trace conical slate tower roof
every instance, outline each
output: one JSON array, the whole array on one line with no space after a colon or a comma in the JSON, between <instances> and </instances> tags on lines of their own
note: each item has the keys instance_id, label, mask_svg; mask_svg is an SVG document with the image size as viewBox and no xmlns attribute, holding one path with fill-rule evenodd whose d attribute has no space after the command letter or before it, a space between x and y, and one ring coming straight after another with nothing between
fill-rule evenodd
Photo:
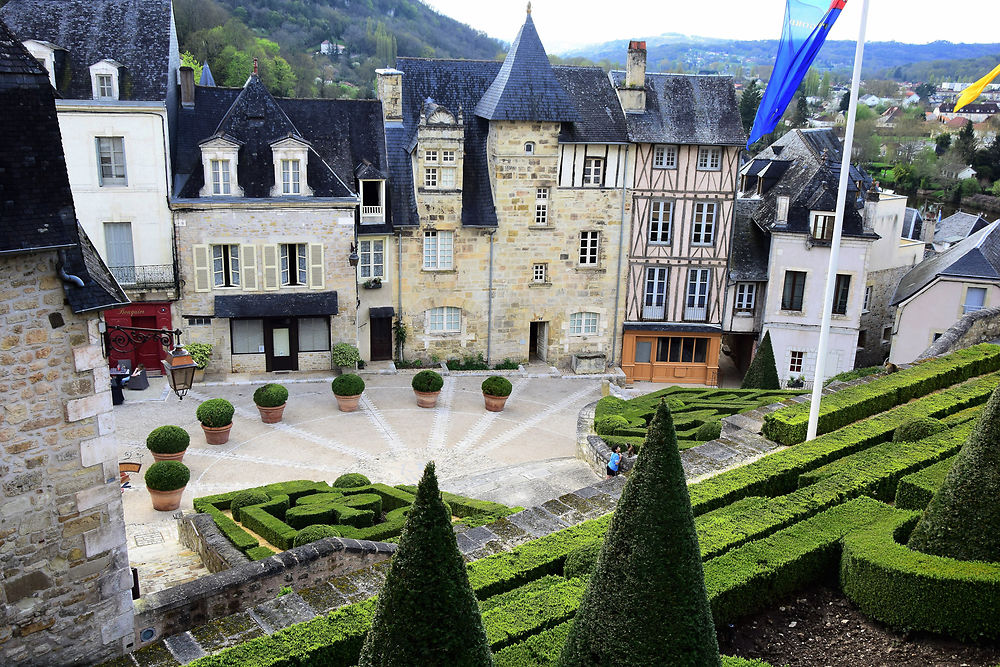
<instances>
[{"instance_id":1,"label":"conical slate tower roof","mask_svg":"<svg viewBox=\"0 0 1000 667\"><path fill-rule=\"evenodd\" d=\"M202 68L199 85L204 86L217 86L212 73L209 64L205 61Z\"/></svg>"},{"instance_id":2,"label":"conical slate tower roof","mask_svg":"<svg viewBox=\"0 0 1000 667\"><path fill-rule=\"evenodd\" d=\"M556 78L532 21L529 6L527 18L511 47L498 74L475 108L475 115L488 120L571 122L579 120L578 112L569 97Z\"/></svg>"}]
</instances>

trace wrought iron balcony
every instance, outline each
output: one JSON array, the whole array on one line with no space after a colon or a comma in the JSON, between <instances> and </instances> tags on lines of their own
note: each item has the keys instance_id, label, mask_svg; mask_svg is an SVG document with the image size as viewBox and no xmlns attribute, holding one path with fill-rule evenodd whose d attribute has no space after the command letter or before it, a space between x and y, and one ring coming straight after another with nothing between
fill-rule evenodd
<instances>
[{"instance_id":1,"label":"wrought iron balcony","mask_svg":"<svg viewBox=\"0 0 1000 667\"><path fill-rule=\"evenodd\" d=\"M122 287L132 290L151 289L161 289L175 287L175 281L173 265L160 265L124 266L109 267L111 272Z\"/></svg>"}]
</instances>

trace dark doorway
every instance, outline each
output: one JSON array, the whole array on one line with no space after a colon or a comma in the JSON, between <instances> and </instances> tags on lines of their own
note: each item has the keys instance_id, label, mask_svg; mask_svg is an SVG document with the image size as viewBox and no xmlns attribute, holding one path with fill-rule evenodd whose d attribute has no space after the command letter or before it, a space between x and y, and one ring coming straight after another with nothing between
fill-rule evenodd
<instances>
[{"instance_id":1,"label":"dark doorway","mask_svg":"<svg viewBox=\"0 0 1000 667\"><path fill-rule=\"evenodd\" d=\"M266 363L266 371L298 370L297 359L298 351L297 328L295 318L269 318L264 321L264 336Z\"/></svg>"},{"instance_id":2,"label":"dark doorway","mask_svg":"<svg viewBox=\"0 0 1000 667\"><path fill-rule=\"evenodd\" d=\"M529 333L529 350L528 357L529 361L546 361L547 353L547 340L548 322L531 322Z\"/></svg>"},{"instance_id":3,"label":"dark doorway","mask_svg":"<svg viewBox=\"0 0 1000 667\"><path fill-rule=\"evenodd\" d=\"M135 364L133 368L137 367L137 364L141 364L150 372L154 374L159 374L161 370L160 361L160 355L161 345L159 340L155 337L148 340L137 347L135 354ZM132 318L132 326L139 328L158 329L156 316L137 316Z\"/></svg>"},{"instance_id":4,"label":"dark doorway","mask_svg":"<svg viewBox=\"0 0 1000 667\"><path fill-rule=\"evenodd\" d=\"M370 318L370 356L372 361L391 360L393 356L392 343L392 321L391 317Z\"/></svg>"}]
</instances>

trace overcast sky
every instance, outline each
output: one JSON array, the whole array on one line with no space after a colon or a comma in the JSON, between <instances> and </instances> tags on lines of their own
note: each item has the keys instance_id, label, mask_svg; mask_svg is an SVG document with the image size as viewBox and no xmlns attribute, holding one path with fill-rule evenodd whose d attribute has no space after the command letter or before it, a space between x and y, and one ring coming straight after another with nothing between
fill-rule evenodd
<instances>
[{"instance_id":1,"label":"overcast sky","mask_svg":"<svg viewBox=\"0 0 1000 667\"><path fill-rule=\"evenodd\" d=\"M594 43L671 33L734 39L776 39L780 37L785 0L552 0L534 0L532 13L536 28L548 52L555 53ZM997 28L1000 11L995 0L949 0L945 3L929 0L871 0L867 33L868 41L893 41L923 43L939 40L958 42L998 42L1000 38ZM436 10L506 42L512 41L524 20L526 3L522 0L424 0ZM831 33L830 39L856 39L862 0L850 0Z\"/></svg>"}]
</instances>

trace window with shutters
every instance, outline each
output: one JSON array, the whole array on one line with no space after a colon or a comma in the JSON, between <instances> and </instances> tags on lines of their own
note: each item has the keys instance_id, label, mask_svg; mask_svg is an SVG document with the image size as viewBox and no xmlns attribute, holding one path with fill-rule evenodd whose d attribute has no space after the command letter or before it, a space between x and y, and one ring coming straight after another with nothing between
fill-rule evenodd
<instances>
[{"instance_id":1,"label":"window with shutters","mask_svg":"<svg viewBox=\"0 0 1000 667\"><path fill-rule=\"evenodd\" d=\"M438 307L427 310L427 331L433 333L453 333L461 331L461 310L456 307Z\"/></svg>"},{"instance_id":2,"label":"window with shutters","mask_svg":"<svg viewBox=\"0 0 1000 667\"><path fill-rule=\"evenodd\" d=\"M105 222L104 227L108 266L113 269L117 267L133 267L135 263L131 222Z\"/></svg>"},{"instance_id":3,"label":"window with shutters","mask_svg":"<svg viewBox=\"0 0 1000 667\"><path fill-rule=\"evenodd\" d=\"M308 352L329 351L331 343L328 318L324 317L305 317L297 319L298 329L298 347L300 352Z\"/></svg>"},{"instance_id":4,"label":"window with shutters","mask_svg":"<svg viewBox=\"0 0 1000 667\"><path fill-rule=\"evenodd\" d=\"M697 169L701 171L717 171L721 170L721 160L722 152L720 147L700 146L698 152L697 165Z\"/></svg>"},{"instance_id":5,"label":"window with shutters","mask_svg":"<svg viewBox=\"0 0 1000 667\"><path fill-rule=\"evenodd\" d=\"M99 182L101 186L118 185L127 185L124 145L124 137L96 137L96 144L99 172Z\"/></svg>"},{"instance_id":6,"label":"window with shutters","mask_svg":"<svg viewBox=\"0 0 1000 667\"><path fill-rule=\"evenodd\" d=\"M706 321L708 312L709 281L711 273L709 269L689 269L684 315L684 321Z\"/></svg>"},{"instance_id":7,"label":"window with shutters","mask_svg":"<svg viewBox=\"0 0 1000 667\"><path fill-rule=\"evenodd\" d=\"M714 244L714 235L716 219L717 204L713 202L696 202L694 208L694 215L691 241L692 245L696 245L709 246Z\"/></svg>"},{"instance_id":8,"label":"window with shutters","mask_svg":"<svg viewBox=\"0 0 1000 667\"><path fill-rule=\"evenodd\" d=\"M216 288L240 286L241 279L240 266L240 246L235 244L222 244L211 246L212 252L212 264L213 284Z\"/></svg>"},{"instance_id":9,"label":"window with shutters","mask_svg":"<svg viewBox=\"0 0 1000 667\"><path fill-rule=\"evenodd\" d=\"M534 223L537 226L547 226L549 220L548 211L549 205L550 189L546 187L536 188Z\"/></svg>"},{"instance_id":10,"label":"window with shutters","mask_svg":"<svg viewBox=\"0 0 1000 667\"><path fill-rule=\"evenodd\" d=\"M839 274L836 277L833 310L833 314L846 315L849 301L851 275Z\"/></svg>"},{"instance_id":11,"label":"window with shutters","mask_svg":"<svg viewBox=\"0 0 1000 667\"><path fill-rule=\"evenodd\" d=\"M653 167L660 169L673 169L677 168L677 145L655 145L653 151Z\"/></svg>"},{"instance_id":12,"label":"window with shutters","mask_svg":"<svg viewBox=\"0 0 1000 667\"><path fill-rule=\"evenodd\" d=\"M653 200L650 202L649 225L649 242L652 244L667 245L671 244L672 234L672 219L674 207L674 202L669 200Z\"/></svg>"},{"instance_id":13,"label":"window with shutters","mask_svg":"<svg viewBox=\"0 0 1000 667\"><path fill-rule=\"evenodd\" d=\"M580 237L579 262L580 266L596 267L599 262L599 242L600 234L596 231L583 231Z\"/></svg>"},{"instance_id":14,"label":"window with shutters","mask_svg":"<svg viewBox=\"0 0 1000 667\"><path fill-rule=\"evenodd\" d=\"M306 244L280 244L279 248L280 264L280 280L282 286L300 286L308 284L308 273L307 250Z\"/></svg>"},{"instance_id":15,"label":"window with shutters","mask_svg":"<svg viewBox=\"0 0 1000 667\"><path fill-rule=\"evenodd\" d=\"M569 335L591 335L596 334L598 330L599 314L595 312L578 312L570 315L569 322Z\"/></svg>"},{"instance_id":16,"label":"window with shutters","mask_svg":"<svg viewBox=\"0 0 1000 667\"><path fill-rule=\"evenodd\" d=\"M645 320L663 320L665 316L666 293L667 287L667 267L647 267L646 271L644 297L642 317Z\"/></svg>"},{"instance_id":17,"label":"window with shutters","mask_svg":"<svg viewBox=\"0 0 1000 667\"><path fill-rule=\"evenodd\" d=\"M806 273L798 271L786 271L785 273L781 305L781 310L798 311L802 311L803 305L804 288L806 279Z\"/></svg>"},{"instance_id":18,"label":"window with shutters","mask_svg":"<svg viewBox=\"0 0 1000 667\"><path fill-rule=\"evenodd\" d=\"M380 278L384 276L384 245L385 241L381 239L365 240L359 240L359 277L365 279L377 277Z\"/></svg>"},{"instance_id":19,"label":"window with shutters","mask_svg":"<svg viewBox=\"0 0 1000 667\"><path fill-rule=\"evenodd\" d=\"M451 270L453 266L453 231L426 230L424 234L423 257L423 270Z\"/></svg>"},{"instance_id":20,"label":"window with shutters","mask_svg":"<svg viewBox=\"0 0 1000 667\"><path fill-rule=\"evenodd\" d=\"M582 182L584 187L601 187L603 183L604 163L604 159L595 157L586 157L584 160L583 181Z\"/></svg>"}]
</instances>

